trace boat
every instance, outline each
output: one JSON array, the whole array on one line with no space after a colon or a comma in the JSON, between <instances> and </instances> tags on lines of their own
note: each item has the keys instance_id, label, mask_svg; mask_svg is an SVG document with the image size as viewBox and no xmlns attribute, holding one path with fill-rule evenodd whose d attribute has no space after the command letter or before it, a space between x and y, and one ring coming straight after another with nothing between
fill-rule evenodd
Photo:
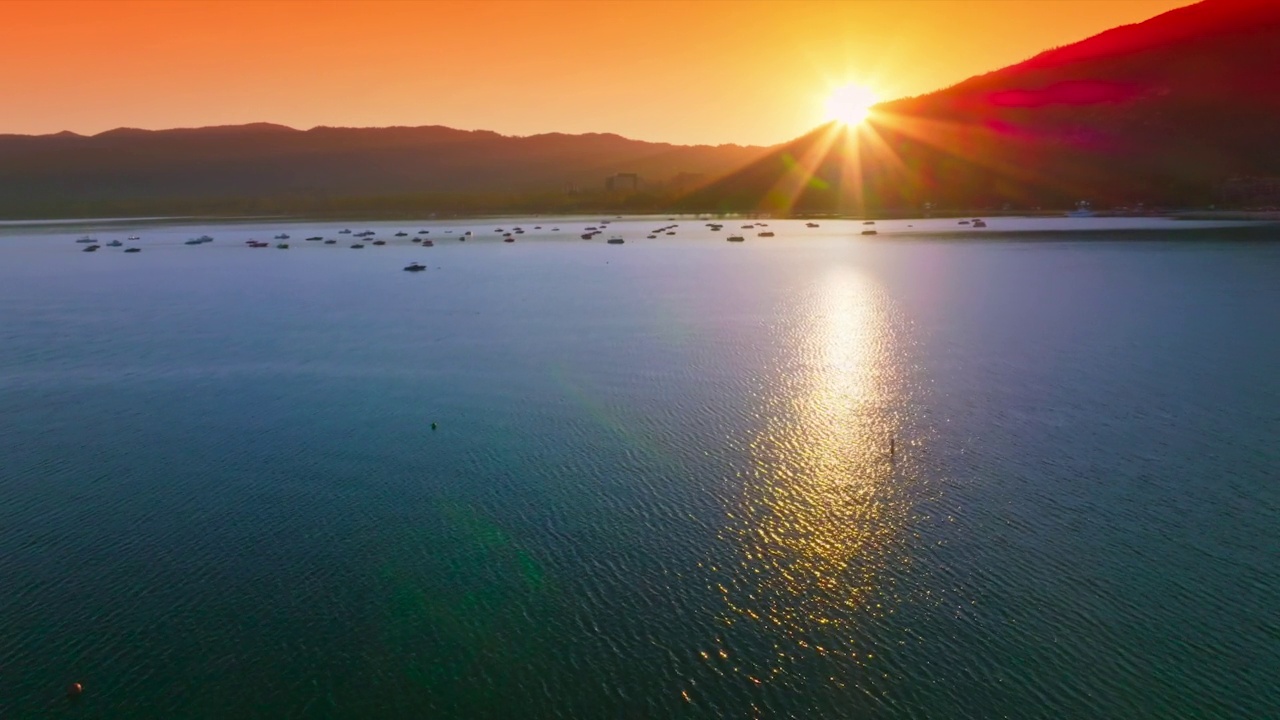
<instances>
[{"instance_id":1,"label":"boat","mask_svg":"<svg viewBox=\"0 0 1280 720\"><path fill-rule=\"evenodd\" d=\"M125 253L136 253L141 252L141 249L136 247L131 247L124 250Z\"/></svg>"},{"instance_id":2,"label":"boat","mask_svg":"<svg viewBox=\"0 0 1280 720\"><path fill-rule=\"evenodd\" d=\"M1093 217L1094 214L1088 201L1081 201L1076 204L1076 209L1065 213L1069 217Z\"/></svg>"},{"instance_id":3,"label":"boat","mask_svg":"<svg viewBox=\"0 0 1280 720\"><path fill-rule=\"evenodd\" d=\"M861 231L861 235L867 236L872 235L877 235L879 231L872 229L869 229Z\"/></svg>"},{"instance_id":4,"label":"boat","mask_svg":"<svg viewBox=\"0 0 1280 720\"><path fill-rule=\"evenodd\" d=\"M591 240L595 234L591 233L586 233L582 235L581 234L581 239L586 240Z\"/></svg>"},{"instance_id":5,"label":"boat","mask_svg":"<svg viewBox=\"0 0 1280 720\"><path fill-rule=\"evenodd\" d=\"M758 233L758 237L774 237L775 233L771 231L766 231Z\"/></svg>"},{"instance_id":6,"label":"boat","mask_svg":"<svg viewBox=\"0 0 1280 720\"><path fill-rule=\"evenodd\" d=\"M462 234L467 237L473 236L472 235L472 231L467 231Z\"/></svg>"},{"instance_id":7,"label":"boat","mask_svg":"<svg viewBox=\"0 0 1280 720\"><path fill-rule=\"evenodd\" d=\"M560 229L557 227L553 227L551 230L554 232L558 232Z\"/></svg>"},{"instance_id":8,"label":"boat","mask_svg":"<svg viewBox=\"0 0 1280 720\"><path fill-rule=\"evenodd\" d=\"M515 241L514 237L512 237L508 235L509 236L507 236L503 238L503 242L508 243L514 243Z\"/></svg>"},{"instance_id":9,"label":"boat","mask_svg":"<svg viewBox=\"0 0 1280 720\"><path fill-rule=\"evenodd\" d=\"M269 246L269 243L262 241L261 242L257 241L249 241L249 246L256 248L264 248Z\"/></svg>"},{"instance_id":10,"label":"boat","mask_svg":"<svg viewBox=\"0 0 1280 720\"><path fill-rule=\"evenodd\" d=\"M971 221L967 220L966 220L959 221L958 225L969 225Z\"/></svg>"},{"instance_id":11,"label":"boat","mask_svg":"<svg viewBox=\"0 0 1280 720\"><path fill-rule=\"evenodd\" d=\"M376 246L382 246L386 245L386 241L380 240L375 240L371 243Z\"/></svg>"},{"instance_id":12,"label":"boat","mask_svg":"<svg viewBox=\"0 0 1280 720\"><path fill-rule=\"evenodd\" d=\"M215 239L208 235L202 235L197 239L204 243L211 242Z\"/></svg>"},{"instance_id":13,"label":"boat","mask_svg":"<svg viewBox=\"0 0 1280 720\"><path fill-rule=\"evenodd\" d=\"M729 242L745 242L745 237L741 236L730 236L725 239Z\"/></svg>"},{"instance_id":14,"label":"boat","mask_svg":"<svg viewBox=\"0 0 1280 720\"><path fill-rule=\"evenodd\" d=\"M277 235L272 239L282 240L286 240L290 239L290 235L283 233Z\"/></svg>"},{"instance_id":15,"label":"boat","mask_svg":"<svg viewBox=\"0 0 1280 720\"><path fill-rule=\"evenodd\" d=\"M280 243L276 245L277 250L278 249L289 249L289 244L287 243Z\"/></svg>"},{"instance_id":16,"label":"boat","mask_svg":"<svg viewBox=\"0 0 1280 720\"><path fill-rule=\"evenodd\" d=\"M338 232L338 234L352 234L352 230L348 229L344 229Z\"/></svg>"},{"instance_id":17,"label":"boat","mask_svg":"<svg viewBox=\"0 0 1280 720\"><path fill-rule=\"evenodd\" d=\"M95 239L87 236L81 238L76 240L75 242L81 244L89 244L97 242Z\"/></svg>"},{"instance_id":18,"label":"boat","mask_svg":"<svg viewBox=\"0 0 1280 720\"><path fill-rule=\"evenodd\" d=\"M620 237L612 237L606 240L607 244L624 244L624 239Z\"/></svg>"},{"instance_id":19,"label":"boat","mask_svg":"<svg viewBox=\"0 0 1280 720\"><path fill-rule=\"evenodd\" d=\"M817 228L820 226L816 223L810 222L808 222L804 225L809 228Z\"/></svg>"},{"instance_id":20,"label":"boat","mask_svg":"<svg viewBox=\"0 0 1280 720\"><path fill-rule=\"evenodd\" d=\"M119 247L123 246L123 242L122 242L117 239L111 241L106 244L109 247Z\"/></svg>"},{"instance_id":21,"label":"boat","mask_svg":"<svg viewBox=\"0 0 1280 720\"><path fill-rule=\"evenodd\" d=\"M648 239L656 239L657 236L652 234L645 237Z\"/></svg>"},{"instance_id":22,"label":"boat","mask_svg":"<svg viewBox=\"0 0 1280 720\"><path fill-rule=\"evenodd\" d=\"M363 244L359 243L355 243L350 246L352 250L353 249L361 249L365 247Z\"/></svg>"},{"instance_id":23,"label":"boat","mask_svg":"<svg viewBox=\"0 0 1280 720\"><path fill-rule=\"evenodd\" d=\"M306 241L310 242L323 240L323 236L312 236L314 237L310 237L306 238Z\"/></svg>"},{"instance_id":24,"label":"boat","mask_svg":"<svg viewBox=\"0 0 1280 720\"><path fill-rule=\"evenodd\" d=\"M428 230L423 229L418 231L417 234L429 234L430 231Z\"/></svg>"},{"instance_id":25,"label":"boat","mask_svg":"<svg viewBox=\"0 0 1280 720\"><path fill-rule=\"evenodd\" d=\"M127 240L131 241L135 241L140 240L140 236L133 235L135 236L131 236L127 237Z\"/></svg>"},{"instance_id":26,"label":"boat","mask_svg":"<svg viewBox=\"0 0 1280 720\"><path fill-rule=\"evenodd\" d=\"M974 219L972 222L972 227L977 228L986 228L987 224L981 219Z\"/></svg>"},{"instance_id":27,"label":"boat","mask_svg":"<svg viewBox=\"0 0 1280 720\"><path fill-rule=\"evenodd\" d=\"M867 220L862 222L862 224L867 225L874 225L875 223L876 222L871 220Z\"/></svg>"},{"instance_id":28,"label":"boat","mask_svg":"<svg viewBox=\"0 0 1280 720\"><path fill-rule=\"evenodd\" d=\"M336 240L330 239L329 240L325 240L324 243L329 245L336 244Z\"/></svg>"},{"instance_id":29,"label":"boat","mask_svg":"<svg viewBox=\"0 0 1280 720\"><path fill-rule=\"evenodd\" d=\"M190 239L186 241L185 240L184 244L189 245L199 245L203 244L203 241L198 239Z\"/></svg>"},{"instance_id":30,"label":"boat","mask_svg":"<svg viewBox=\"0 0 1280 720\"><path fill-rule=\"evenodd\" d=\"M422 242L422 246L425 247L433 247L434 245L433 241L431 240L423 240Z\"/></svg>"},{"instance_id":31,"label":"boat","mask_svg":"<svg viewBox=\"0 0 1280 720\"><path fill-rule=\"evenodd\" d=\"M421 243L423 239L416 237L414 237L410 239L412 243Z\"/></svg>"},{"instance_id":32,"label":"boat","mask_svg":"<svg viewBox=\"0 0 1280 720\"><path fill-rule=\"evenodd\" d=\"M670 231L666 233L666 235L671 236L673 236L677 234L673 231Z\"/></svg>"},{"instance_id":33,"label":"boat","mask_svg":"<svg viewBox=\"0 0 1280 720\"><path fill-rule=\"evenodd\" d=\"M426 266L419 264L421 263L414 262L409 265L403 268L405 271L414 272L422 271L426 269Z\"/></svg>"},{"instance_id":34,"label":"boat","mask_svg":"<svg viewBox=\"0 0 1280 720\"><path fill-rule=\"evenodd\" d=\"M100 246L95 244L91 244L85 246L82 251L85 252L93 252L98 250Z\"/></svg>"},{"instance_id":35,"label":"boat","mask_svg":"<svg viewBox=\"0 0 1280 720\"><path fill-rule=\"evenodd\" d=\"M395 237L403 237L408 236L408 233L403 231L395 233Z\"/></svg>"}]
</instances>

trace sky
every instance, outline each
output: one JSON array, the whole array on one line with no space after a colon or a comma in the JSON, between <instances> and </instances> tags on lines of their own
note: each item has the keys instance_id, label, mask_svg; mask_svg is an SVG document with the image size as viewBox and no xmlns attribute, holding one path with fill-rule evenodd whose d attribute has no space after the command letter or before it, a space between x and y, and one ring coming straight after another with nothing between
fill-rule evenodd
<instances>
[{"instance_id":1,"label":"sky","mask_svg":"<svg viewBox=\"0 0 1280 720\"><path fill-rule=\"evenodd\" d=\"M88 135L117 127L160 128L270 122L301 128L332 126L442 125L510 134L609 132L637 139L687 144L775 144L796 137L825 121L827 101L834 90L850 83L867 87L882 100L925 93L1123 24L1136 22L1191 2L1182 0L868 0L778 2L602 0L484 2L248 0L132 2L105 0L0 0L0 133L42 134L68 130Z\"/></svg>"}]
</instances>

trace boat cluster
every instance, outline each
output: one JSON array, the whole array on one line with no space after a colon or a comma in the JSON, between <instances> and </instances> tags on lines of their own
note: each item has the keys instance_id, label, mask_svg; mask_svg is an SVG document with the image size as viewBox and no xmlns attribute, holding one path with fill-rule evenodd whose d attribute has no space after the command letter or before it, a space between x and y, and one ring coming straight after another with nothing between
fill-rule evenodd
<instances>
[{"instance_id":1,"label":"boat cluster","mask_svg":"<svg viewBox=\"0 0 1280 720\"><path fill-rule=\"evenodd\" d=\"M78 244L84 245L82 252L97 252L102 246L97 239L89 236L85 236L74 241ZM107 247L124 247L124 243L117 239L114 239L104 244ZM141 252L141 249L136 247L129 247L124 250L125 253L136 253ZM129 236L129 241L134 241L140 239L138 236Z\"/></svg>"},{"instance_id":2,"label":"boat cluster","mask_svg":"<svg viewBox=\"0 0 1280 720\"><path fill-rule=\"evenodd\" d=\"M975 218L971 220L962 220L957 224L964 225L970 225L975 228L986 228L987 226L984 220L979 218Z\"/></svg>"}]
</instances>

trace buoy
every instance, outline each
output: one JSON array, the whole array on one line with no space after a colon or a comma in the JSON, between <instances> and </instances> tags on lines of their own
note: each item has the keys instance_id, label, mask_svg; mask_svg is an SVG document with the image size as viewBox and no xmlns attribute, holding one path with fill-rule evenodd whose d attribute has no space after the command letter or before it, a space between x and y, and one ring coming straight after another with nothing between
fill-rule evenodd
<instances>
[{"instance_id":1,"label":"buoy","mask_svg":"<svg viewBox=\"0 0 1280 720\"><path fill-rule=\"evenodd\" d=\"M431 424L431 428L433 431L437 429L437 423L433 422Z\"/></svg>"},{"instance_id":2,"label":"buoy","mask_svg":"<svg viewBox=\"0 0 1280 720\"><path fill-rule=\"evenodd\" d=\"M81 683L76 682L70 684L67 688L67 695L71 698L78 698L83 692L83 687Z\"/></svg>"}]
</instances>

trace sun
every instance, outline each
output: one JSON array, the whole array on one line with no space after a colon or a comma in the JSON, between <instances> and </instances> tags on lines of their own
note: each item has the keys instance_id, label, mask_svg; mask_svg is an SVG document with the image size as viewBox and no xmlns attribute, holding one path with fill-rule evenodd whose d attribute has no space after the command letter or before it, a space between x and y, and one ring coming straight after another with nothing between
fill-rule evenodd
<instances>
[{"instance_id":1,"label":"sun","mask_svg":"<svg viewBox=\"0 0 1280 720\"><path fill-rule=\"evenodd\" d=\"M847 84L836 89L827 100L825 110L828 119L836 121L849 125L857 125L865 121L869 115L871 108L877 101L875 94L867 87L857 84Z\"/></svg>"}]
</instances>

